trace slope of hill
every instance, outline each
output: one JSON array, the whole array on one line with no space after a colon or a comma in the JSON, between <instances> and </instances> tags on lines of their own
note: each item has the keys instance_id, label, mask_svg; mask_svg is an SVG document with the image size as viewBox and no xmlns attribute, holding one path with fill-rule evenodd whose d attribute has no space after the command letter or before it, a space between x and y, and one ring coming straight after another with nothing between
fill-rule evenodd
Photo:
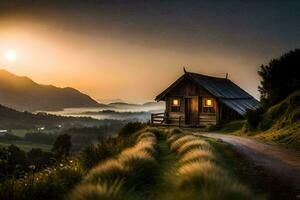
<instances>
[{"instance_id":1,"label":"slope of hill","mask_svg":"<svg viewBox=\"0 0 300 200\"><path fill-rule=\"evenodd\" d=\"M76 89L68 87L64 88L61 88L50 85L42 85L38 84L27 77L17 76L9 72L4 70L0 70L0 103L3 105L14 108L18 110L26 110L30 111L43 110L56 110L69 107L95 107L100 105L97 102L87 95L82 93Z\"/></svg>"},{"instance_id":2,"label":"slope of hill","mask_svg":"<svg viewBox=\"0 0 300 200\"><path fill-rule=\"evenodd\" d=\"M262 116L258 116L260 121L256 129L252 131L249 130L247 120L232 121L220 127L219 132L235 134L236 135L245 135L272 142L280 144L300 150L300 90L290 95L284 100L268 109Z\"/></svg>"},{"instance_id":3,"label":"slope of hill","mask_svg":"<svg viewBox=\"0 0 300 200\"><path fill-rule=\"evenodd\" d=\"M255 137L288 145L295 148L300 148L300 90L289 96L284 100L268 109L268 110L264 115L262 120L259 124L258 129L262 131L256 132Z\"/></svg>"},{"instance_id":4,"label":"slope of hill","mask_svg":"<svg viewBox=\"0 0 300 200\"><path fill-rule=\"evenodd\" d=\"M260 118L260 122L255 130L251 131L247 128L248 125L246 120L238 121L233 121L226 124L221 127L218 131L225 133L229 133L239 135L245 135L268 141L286 145L295 149L300 149L300 90L290 95L285 99L279 103L269 108Z\"/></svg>"}]
</instances>

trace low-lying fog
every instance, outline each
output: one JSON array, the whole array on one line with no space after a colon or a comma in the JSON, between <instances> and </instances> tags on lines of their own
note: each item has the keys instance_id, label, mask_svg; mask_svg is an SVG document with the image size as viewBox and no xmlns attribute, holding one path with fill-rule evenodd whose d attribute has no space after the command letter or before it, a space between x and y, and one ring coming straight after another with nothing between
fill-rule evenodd
<instances>
[{"instance_id":1,"label":"low-lying fog","mask_svg":"<svg viewBox=\"0 0 300 200\"><path fill-rule=\"evenodd\" d=\"M159 113L164 112L164 108L165 106L164 102L150 102L143 104L132 104L121 102L116 102L114 103L104 104L100 107L78 108L66 108L60 111L44 111L50 114L60 115L64 116L83 117L90 117L101 120L104 119L129 120L136 120L145 122L150 120L151 116L151 113Z\"/></svg>"}]
</instances>

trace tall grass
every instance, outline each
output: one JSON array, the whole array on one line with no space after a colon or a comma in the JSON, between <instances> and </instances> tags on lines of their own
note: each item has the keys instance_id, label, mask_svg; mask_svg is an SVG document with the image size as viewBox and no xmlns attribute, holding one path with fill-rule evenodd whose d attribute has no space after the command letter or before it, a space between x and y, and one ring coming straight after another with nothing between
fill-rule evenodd
<instances>
[{"instance_id":1,"label":"tall grass","mask_svg":"<svg viewBox=\"0 0 300 200\"><path fill-rule=\"evenodd\" d=\"M74 190L69 197L69 199L80 199L78 200L87 199L133 199L142 194L144 189L155 182L155 175L157 167L157 163L155 157L157 140L154 133L147 131L139 134L136 140L136 144L132 147L124 150L115 158L106 161L101 163L90 171L86 176L81 184L76 188ZM112 188L107 186L115 186ZM127 192L131 190L131 194Z\"/></svg>"},{"instance_id":2,"label":"tall grass","mask_svg":"<svg viewBox=\"0 0 300 200\"><path fill-rule=\"evenodd\" d=\"M45 169L41 171L35 172L33 168L31 172L24 174L22 178L8 180L0 183L0 199L11 200L28 200L26 199L35 200L62 199L75 185L79 183L83 175L83 171L80 167L78 160L65 160L59 164Z\"/></svg>"},{"instance_id":3,"label":"tall grass","mask_svg":"<svg viewBox=\"0 0 300 200\"><path fill-rule=\"evenodd\" d=\"M209 143L196 136L179 133L172 132L168 134L168 141L171 151L176 152L179 156L179 166L177 170L174 174L174 180L173 191L168 195L167 199L213 199L228 199L232 200L237 199L257 199L250 191L248 188L240 183L223 168L219 165L215 150L213 148Z\"/></svg>"},{"instance_id":4,"label":"tall grass","mask_svg":"<svg viewBox=\"0 0 300 200\"><path fill-rule=\"evenodd\" d=\"M120 183L117 183L112 185L102 184L103 185L95 184L87 184L79 186L76 190L76 195L72 196L72 200L124 200L122 199L135 200L135 198L129 193L124 193L120 192Z\"/></svg>"},{"instance_id":5,"label":"tall grass","mask_svg":"<svg viewBox=\"0 0 300 200\"><path fill-rule=\"evenodd\" d=\"M181 146L187 142L192 141L196 139L197 139L197 137L192 135L185 135L181 137L180 137L174 141L170 144L170 149L173 151L175 151L181 147Z\"/></svg>"}]
</instances>

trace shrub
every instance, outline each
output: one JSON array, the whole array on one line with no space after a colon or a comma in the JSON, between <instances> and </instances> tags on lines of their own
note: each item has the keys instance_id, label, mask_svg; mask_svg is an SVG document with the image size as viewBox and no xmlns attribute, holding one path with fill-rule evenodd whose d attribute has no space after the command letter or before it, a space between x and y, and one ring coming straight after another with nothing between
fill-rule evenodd
<instances>
[{"instance_id":1,"label":"shrub","mask_svg":"<svg viewBox=\"0 0 300 200\"><path fill-rule=\"evenodd\" d=\"M90 145L84 148L80 153L80 160L82 167L86 170L88 170L97 165L98 163L118 154L123 150L133 145L135 141L135 135L133 135L125 139L120 137L114 138L105 138L101 139L97 145Z\"/></svg>"},{"instance_id":2,"label":"shrub","mask_svg":"<svg viewBox=\"0 0 300 200\"><path fill-rule=\"evenodd\" d=\"M41 169L52 164L54 164L54 156L53 154L49 152L45 152L38 148L34 148L28 152L27 155L28 160L29 164L29 165L33 165L36 166L37 169Z\"/></svg>"},{"instance_id":3,"label":"shrub","mask_svg":"<svg viewBox=\"0 0 300 200\"><path fill-rule=\"evenodd\" d=\"M146 127L146 124L139 122L130 122L128 123L123 127L122 128L118 134L118 136L123 137L127 137L142 129Z\"/></svg>"},{"instance_id":4,"label":"shrub","mask_svg":"<svg viewBox=\"0 0 300 200\"><path fill-rule=\"evenodd\" d=\"M15 200L25 200L29 199L34 200L38 200L42 199L44 200L63 199L64 195L66 195L70 189L74 187L80 181L82 176L82 172L75 161L70 161L51 168L48 168L42 171L38 172L31 171L31 172L25 174L24 177L17 179L10 179L5 181L0 184L0 199ZM34 170L34 168L31 169Z\"/></svg>"},{"instance_id":5,"label":"shrub","mask_svg":"<svg viewBox=\"0 0 300 200\"><path fill-rule=\"evenodd\" d=\"M53 146L52 150L59 159L64 158L65 158L69 155L71 147L72 147L71 137L70 136L66 134L62 134L57 137Z\"/></svg>"},{"instance_id":6,"label":"shrub","mask_svg":"<svg viewBox=\"0 0 300 200\"><path fill-rule=\"evenodd\" d=\"M85 170L89 170L100 162L112 156L113 154L113 153L110 148L106 148L106 145L102 144L97 144L99 145L89 145L89 146L84 148L80 153L80 162L82 166Z\"/></svg>"},{"instance_id":7,"label":"shrub","mask_svg":"<svg viewBox=\"0 0 300 200\"><path fill-rule=\"evenodd\" d=\"M260 122L262 121L264 112L263 108L259 108L255 110L248 109L246 113L246 117L248 124L247 122L248 128L251 132L252 131L256 130Z\"/></svg>"}]
</instances>

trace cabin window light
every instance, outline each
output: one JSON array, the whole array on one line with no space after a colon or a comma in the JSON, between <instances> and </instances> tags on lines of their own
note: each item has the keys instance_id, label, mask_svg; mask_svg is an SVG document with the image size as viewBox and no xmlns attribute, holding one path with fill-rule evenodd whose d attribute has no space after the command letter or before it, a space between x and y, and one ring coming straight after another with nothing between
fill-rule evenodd
<instances>
[{"instance_id":1,"label":"cabin window light","mask_svg":"<svg viewBox=\"0 0 300 200\"><path fill-rule=\"evenodd\" d=\"M211 99L207 99L206 102L206 106L212 106L212 100Z\"/></svg>"},{"instance_id":2,"label":"cabin window light","mask_svg":"<svg viewBox=\"0 0 300 200\"><path fill-rule=\"evenodd\" d=\"M171 112L180 112L180 99L179 98L175 98L171 100Z\"/></svg>"},{"instance_id":3,"label":"cabin window light","mask_svg":"<svg viewBox=\"0 0 300 200\"><path fill-rule=\"evenodd\" d=\"M204 107L213 107L213 100L211 99L204 99Z\"/></svg>"},{"instance_id":4,"label":"cabin window light","mask_svg":"<svg viewBox=\"0 0 300 200\"><path fill-rule=\"evenodd\" d=\"M203 110L201 110L205 113L215 113L214 104L214 100L211 98L204 98L203 101Z\"/></svg>"},{"instance_id":5,"label":"cabin window light","mask_svg":"<svg viewBox=\"0 0 300 200\"><path fill-rule=\"evenodd\" d=\"M179 106L179 99L173 99L172 106Z\"/></svg>"}]
</instances>

